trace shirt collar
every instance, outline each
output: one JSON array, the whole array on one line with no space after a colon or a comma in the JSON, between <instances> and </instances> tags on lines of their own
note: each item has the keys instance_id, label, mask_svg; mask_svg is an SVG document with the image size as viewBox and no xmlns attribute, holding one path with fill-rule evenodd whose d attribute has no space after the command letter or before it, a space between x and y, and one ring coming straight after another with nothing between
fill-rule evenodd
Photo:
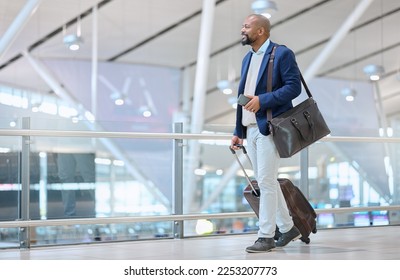
<instances>
[{"instance_id":1,"label":"shirt collar","mask_svg":"<svg viewBox=\"0 0 400 280\"><path fill-rule=\"evenodd\" d=\"M251 51L254 54L260 55L264 53L265 53L265 52L268 47L270 43L270 39L267 39L259 49L256 53L252 48Z\"/></svg>"}]
</instances>

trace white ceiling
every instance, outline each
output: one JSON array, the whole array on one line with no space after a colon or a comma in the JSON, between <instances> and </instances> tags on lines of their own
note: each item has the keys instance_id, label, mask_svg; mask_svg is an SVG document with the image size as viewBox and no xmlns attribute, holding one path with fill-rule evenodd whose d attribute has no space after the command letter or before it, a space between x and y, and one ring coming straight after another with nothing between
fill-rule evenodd
<instances>
[{"instance_id":1,"label":"white ceiling","mask_svg":"<svg viewBox=\"0 0 400 280\"><path fill-rule=\"evenodd\" d=\"M98 4L98 56L100 61L112 61L135 64L159 65L189 70L190 82L194 85L203 0L111 0L107 1L93 0L41 0L38 8L12 43L0 57L0 83L47 92L52 92L49 87L32 68L21 54L25 50L29 50L34 57L42 59L56 58L91 61L92 55L92 28L93 20L92 7ZM362 69L367 64L383 64L386 72L379 82L385 112L389 117L400 113L400 82L398 74L400 66L400 33L397 29L400 24L400 0L374 0L353 28L317 72L317 76L347 79L367 80ZM300 68L305 72L360 1L352 0L345 1L335 0L305 0L301 1L277 0L278 11L271 20L272 28L271 40L288 45L296 54ZM238 79L241 59L248 48L239 45L241 24L246 16L251 13L251 0L219 0L216 4L208 79L205 118L206 124L232 124L233 112L227 101L229 97L221 94L216 88L217 80L229 78ZM0 34L4 34L28 0L0 0ZM77 28L76 20L81 15L81 29L84 40L83 48L76 52L71 52L62 44L63 34L75 33Z\"/></svg>"}]
</instances>

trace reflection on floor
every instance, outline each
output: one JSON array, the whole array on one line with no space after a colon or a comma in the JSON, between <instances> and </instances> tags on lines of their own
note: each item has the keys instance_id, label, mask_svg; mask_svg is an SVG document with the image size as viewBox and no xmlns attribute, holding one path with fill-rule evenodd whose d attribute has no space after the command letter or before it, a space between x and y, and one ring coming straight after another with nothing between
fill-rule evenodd
<instances>
[{"instance_id":1,"label":"reflection on floor","mask_svg":"<svg viewBox=\"0 0 400 280\"><path fill-rule=\"evenodd\" d=\"M179 239L171 239L110 243L102 243L83 245L31 248L30 250L8 249L0 250L0 260L262 260L266 259L277 260L370 260L400 260L400 226L384 226L378 227L335 229L323 229L310 236L311 241L308 245L300 241L293 242L284 248L267 253L255 254L246 253L244 249L256 240L256 235L252 234Z\"/></svg>"}]
</instances>

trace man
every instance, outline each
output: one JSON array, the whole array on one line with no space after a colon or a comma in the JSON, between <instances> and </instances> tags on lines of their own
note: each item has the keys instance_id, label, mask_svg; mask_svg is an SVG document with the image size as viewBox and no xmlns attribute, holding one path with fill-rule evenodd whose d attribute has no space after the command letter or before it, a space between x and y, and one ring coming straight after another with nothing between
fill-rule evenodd
<instances>
[{"instance_id":1,"label":"man","mask_svg":"<svg viewBox=\"0 0 400 280\"><path fill-rule=\"evenodd\" d=\"M231 148L239 149L236 145L243 144L243 140L247 139L247 151L253 165L254 173L260 189L259 229L258 238L252 246L247 247L246 251L251 253L268 252L277 247L282 247L302 236L295 226L289 212L277 179L280 158L269 131L267 117L267 109L271 108L274 117L292 108L292 100L301 94L301 85L300 74L293 51L284 46L276 47L273 74L272 91L267 93L267 65L273 48L276 44L270 41L270 22L265 16L252 14L246 18L241 29L242 45L250 45L252 48L242 60L241 79L239 84L238 95L243 94L251 99L246 105L237 107L235 131L231 141ZM274 238L276 226L278 226L282 234L275 244Z\"/></svg>"}]
</instances>

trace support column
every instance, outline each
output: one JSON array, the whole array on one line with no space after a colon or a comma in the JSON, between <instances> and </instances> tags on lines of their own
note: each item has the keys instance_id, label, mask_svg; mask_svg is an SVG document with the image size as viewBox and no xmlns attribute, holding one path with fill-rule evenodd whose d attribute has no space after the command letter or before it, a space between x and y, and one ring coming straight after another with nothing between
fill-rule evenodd
<instances>
[{"instance_id":1,"label":"support column","mask_svg":"<svg viewBox=\"0 0 400 280\"><path fill-rule=\"evenodd\" d=\"M21 192L19 200L19 217L22 221L26 221L30 220L30 147L31 141L30 136L23 136L22 139L21 164ZM19 233L20 249L30 249L30 236L31 228L27 227L19 227ZM30 129L30 118L23 117L22 120L22 129Z\"/></svg>"},{"instance_id":2,"label":"support column","mask_svg":"<svg viewBox=\"0 0 400 280\"><path fill-rule=\"evenodd\" d=\"M192 109L191 132L194 133L200 133L202 129L204 121L204 110L207 80L210 57L211 39L212 39L215 8L215 0L203 0L203 6L201 22L201 26L198 50L196 73L195 79L194 94Z\"/></svg>"},{"instance_id":3,"label":"support column","mask_svg":"<svg viewBox=\"0 0 400 280\"><path fill-rule=\"evenodd\" d=\"M183 215L183 139L175 139L173 149L174 158L173 171L173 195L172 204L173 208L172 210L174 215ZM174 221L174 238L182 239L184 236L184 221ZM183 128L182 123L175 123L173 129L174 133L183 133Z\"/></svg>"},{"instance_id":4,"label":"support column","mask_svg":"<svg viewBox=\"0 0 400 280\"><path fill-rule=\"evenodd\" d=\"M204 121L204 110L206 94L206 90L208 71L210 56L211 41L213 32L213 28L215 9L215 0L203 0L200 36L199 41L196 72L194 90L194 96L192 106L191 133L200 133L203 127ZM186 208L188 211L193 204L196 186L196 180L194 172L195 168L197 168L199 163L200 149L200 143L196 140L191 140L190 142L188 169L186 173L188 179L186 185L187 191Z\"/></svg>"},{"instance_id":5,"label":"support column","mask_svg":"<svg viewBox=\"0 0 400 280\"><path fill-rule=\"evenodd\" d=\"M92 61L91 84L91 110L94 120L97 120L97 96L98 74L98 9L96 4L92 9ZM98 142L96 138L92 138L92 146L96 146Z\"/></svg>"},{"instance_id":6,"label":"support column","mask_svg":"<svg viewBox=\"0 0 400 280\"><path fill-rule=\"evenodd\" d=\"M339 29L331 38L323 50L308 68L304 74L304 78L306 81L310 80L314 77L317 72L326 61L332 53L337 47L348 33L354 24L363 14L373 1L374 0L361 0L356 8L349 16Z\"/></svg>"},{"instance_id":7,"label":"support column","mask_svg":"<svg viewBox=\"0 0 400 280\"><path fill-rule=\"evenodd\" d=\"M15 39L16 39L20 32L32 16L36 11L41 1L42 0L29 0L14 20L10 26L0 40L0 59L6 51L10 46Z\"/></svg>"},{"instance_id":8,"label":"support column","mask_svg":"<svg viewBox=\"0 0 400 280\"><path fill-rule=\"evenodd\" d=\"M386 175L388 179L388 188L389 192L384 197L385 200L389 200L392 198L394 186L393 160L396 158L394 151L390 149L391 145L390 146L388 142L383 143L384 151L384 156L383 163L385 167ZM377 82L373 82L373 86L376 103L378 114L378 118L379 124L383 131L382 137L388 137L388 123L385 110L384 109L382 101L382 96Z\"/></svg>"},{"instance_id":9,"label":"support column","mask_svg":"<svg viewBox=\"0 0 400 280\"><path fill-rule=\"evenodd\" d=\"M92 113L95 119L97 119L97 91L98 63L98 19L97 6L94 6L92 10L92 14L93 18L92 19L92 63L91 86L91 95Z\"/></svg>"},{"instance_id":10,"label":"support column","mask_svg":"<svg viewBox=\"0 0 400 280\"><path fill-rule=\"evenodd\" d=\"M182 98L183 102L182 107L182 117L184 126L183 128L183 132L185 133L189 133L190 131L189 122L190 124L191 106L191 95L193 87L193 83L192 85L189 71L190 72L189 68L185 68L183 71L182 75L183 79L182 84Z\"/></svg>"}]
</instances>

